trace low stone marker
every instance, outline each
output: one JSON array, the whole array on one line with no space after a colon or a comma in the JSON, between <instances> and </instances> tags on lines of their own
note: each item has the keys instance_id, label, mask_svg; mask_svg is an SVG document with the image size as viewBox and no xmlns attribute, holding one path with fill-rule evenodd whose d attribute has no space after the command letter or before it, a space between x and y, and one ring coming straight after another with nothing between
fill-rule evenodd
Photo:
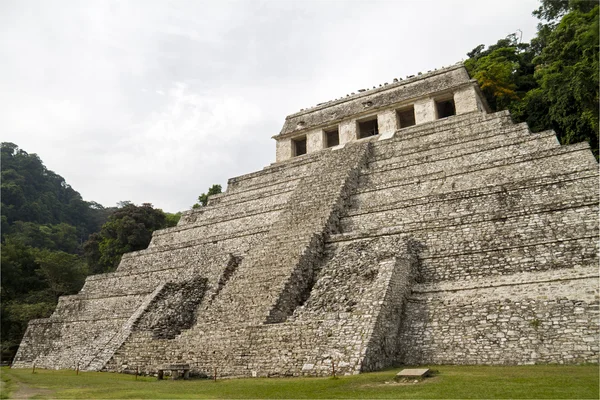
<instances>
[{"instance_id":1,"label":"low stone marker","mask_svg":"<svg viewBox=\"0 0 600 400\"><path fill-rule=\"evenodd\" d=\"M158 370L158 380L162 380L164 376L164 371L167 370L171 371L171 379L174 380L183 377L183 379L189 379L189 372L190 368L189 364L166 364L161 366Z\"/></svg>"},{"instance_id":2,"label":"low stone marker","mask_svg":"<svg viewBox=\"0 0 600 400\"><path fill-rule=\"evenodd\" d=\"M431 372L430 369L404 369L397 373L394 379L396 381L401 381L412 380L416 379L421 380L429 376Z\"/></svg>"}]
</instances>

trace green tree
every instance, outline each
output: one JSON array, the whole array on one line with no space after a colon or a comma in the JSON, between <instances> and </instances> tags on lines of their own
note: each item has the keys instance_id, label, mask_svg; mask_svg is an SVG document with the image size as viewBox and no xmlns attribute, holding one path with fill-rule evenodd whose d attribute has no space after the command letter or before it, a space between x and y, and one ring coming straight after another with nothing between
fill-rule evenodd
<instances>
[{"instance_id":1,"label":"green tree","mask_svg":"<svg viewBox=\"0 0 600 400\"><path fill-rule=\"evenodd\" d=\"M539 84L539 90L525 97L519 117L533 124L555 129L562 144L567 144L588 141L595 155L598 156L599 102L599 81L598 77L599 65L598 59L599 31L599 6L597 5L588 12L583 12L579 8L568 12L548 35L546 40L547 44L535 60L537 66L535 77ZM541 102L547 105L547 114L542 116L532 110Z\"/></svg>"},{"instance_id":2,"label":"green tree","mask_svg":"<svg viewBox=\"0 0 600 400\"><path fill-rule=\"evenodd\" d=\"M39 266L36 262L35 257L35 249L20 242L9 238L5 242L1 244L1 260L2 272L0 279L2 289L1 294L3 301L22 297L30 292L44 289L48 286L41 277L35 273Z\"/></svg>"},{"instance_id":3,"label":"green tree","mask_svg":"<svg viewBox=\"0 0 600 400\"><path fill-rule=\"evenodd\" d=\"M77 253L79 249L79 244L77 231L74 226L64 223L53 225L52 224L42 225L30 222L16 221L11 228L11 233L7 235L11 240L19 242L32 247L64 251L68 253Z\"/></svg>"},{"instance_id":4,"label":"green tree","mask_svg":"<svg viewBox=\"0 0 600 400\"><path fill-rule=\"evenodd\" d=\"M74 254L31 247L11 237L7 237L1 245L1 260L2 268L0 297L1 337L2 360L9 360L13 357L30 319L48 317L53 310L60 295L76 293L81 287L87 274L87 270L81 258Z\"/></svg>"},{"instance_id":5,"label":"green tree","mask_svg":"<svg viewBox=\"0 0 600 400\"><path fill-rule=\"evenodd\" d=\"M511 102L518 99L516 92L517 87L516 82L515 72L518 66L516 46L498 48L485 55L467 60L465 64L472 77L478 81L481 89L485 96L490 106L495 110L507 109Z\"/></svg>"},{"instance_id":6,"label":"green tree","mask_svg":"<svg viewBox=\"0 0 600 400\"><path fill-rule=\"evenodd\" d=\"M84 262L79 256L60 251L57 252L44 249L37 251L35 260L39 267L36 271L37 274L44 278L48 285L51 292L55 298L65 294L70 294L78 292L82 286L88 273L87 268Z\"/></svg>"},{"instance_id":7,"label":"green tree","mask_svg":"<svg viewBox=\"0 0 600 400\"><path fill-rule=\"evenodd\" d=\"M192 207L193 209L205 206L208 204L209 196L217 194L222 193L222 189L221 185L217 184L214 184L209 188L207 193L202 193L198 198L198 202L193 205Z\"/></svg>"},{"instance_id":8,"label":"green tree","mask_svg":"<svg viewBox=\"0 0 600 400\"><path fill-rule=\"evenodd\" d=\"M166 215L162 210L153 208L151 204L147 203L137 206L129 202L123 202L117 210L109 217L107 222L102 227L99 233L91 235L84 245L84 253L91 272L96 273L114 271L118 265L123 254L128 252L146 249L152 237L152 232L158 229L162 229L168 226Z\"/></svg>"},{"instance_id":9,"label":"green tree","mask_svg":"<svg viewBox=\"0 0 600 400\"><path fill-rule=\"evenodd\" d=\"M173 227L177 225L181 217L181 212L177 212L179 213L165 213L166 221L166 227Z\"/></svg>"},{"instance_id":10,"label":"green tree","mask_svg":"<svg viewBox=\"0 0 600 400\"><path fill-rule=\"evenodd\" d=\"M517 43L516 36L511 35L485 50L482 44L468 53L469 59L464 63L473 78L477 80L493 111L509 109L516 122L527 122L533 132L554 129L562 145L585 141L589 142L593 152L598 159L599 102L598 54L599 42L599 2L576 0L542 0L540 8L533 12L540 20L537 36L529 43Z\"/></svg>"}]
</instances>

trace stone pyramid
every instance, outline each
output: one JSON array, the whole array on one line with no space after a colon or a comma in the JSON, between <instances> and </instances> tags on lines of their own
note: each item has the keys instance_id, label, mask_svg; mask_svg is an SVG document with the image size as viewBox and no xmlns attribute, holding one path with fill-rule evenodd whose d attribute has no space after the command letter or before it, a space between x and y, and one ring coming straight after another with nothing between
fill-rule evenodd
<instances>
[{"instance_id":1,"label":"stone pyramid","mask_svg":"<svg viewBox=\"0 0 600 400\"><path fill-rule=\"evenodd\" d=\"M598 257L598 164L586 143L561 147L553 132L531 133L525 124L514 124L507 112L490 113L479 89L461 64L367 90L288 116L280 134L274 137L277 144L276 162L260 171L230 179L225 193L211 197L209 206L184 213L178 226L155 232L148 249L124 255L116 272L88 277L79 295L61 297L51 318L31 321L12 366L78 369L154 373L163 363L188 363L194 373L211 375L216 368L220 376L268 376L329 375L334 367L339 374L353 374L397 364L444 364L598 363L599 324Z\"/></svg>"}]
</instances>

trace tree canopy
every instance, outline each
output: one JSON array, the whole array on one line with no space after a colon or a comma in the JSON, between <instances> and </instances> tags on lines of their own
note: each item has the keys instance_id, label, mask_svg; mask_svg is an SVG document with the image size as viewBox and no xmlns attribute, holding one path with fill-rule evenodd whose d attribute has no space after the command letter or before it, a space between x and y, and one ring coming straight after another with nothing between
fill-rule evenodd
<instances>
[{"instance_id":1,"label":"tree canopy","mask_svg":"<svg viewBox=\"0 0 600 400\"><path fill-rule=\"evenodd\" d=\"M117 210L109 216L108 221L104 224L99 232L91 235L84 245L84 252L90 270L95 273L114 271L118 265L123 254L128 252L146 249L150 241L154 230L176 225L178 218L171 217L170 220L162 210L153 208L152 204L145 203L140 206L124 201Z\"/></svg>"},{"instance_id":2,"label":"tree canopy","mask_svg":"<svg viewBox=\"0 0 600 400\"><path fill-rule=\"evenodd\" d=\"M221 185L217 184L214 184L209 188L207 193L202 193L198 198L198 202L193 205L192 207L193 209L206 206L208 204L209 196L217 194L222 193L222 189Z\"/></svg>"},{"instance_id":3,"label":"tree canopy","mask_svg":"<svg viewBox=\"0 0 600 400\"><path fill-rule=\"evenodd\" d=\"M483 50L486 46L481 45L469 52L465 65L472 77L477 80L492 110L496 111L509 109L516 122L527 122L533 132L554 129L562 145L585 141L589 142L593 152L598 157L599 84L598 71L599 25L599 7L597 2L574 0L543 0L541 6L532 13L542 20L538 26L538 35L529 43L520 43L514 33Z\"/></svg>"}]
</instances>

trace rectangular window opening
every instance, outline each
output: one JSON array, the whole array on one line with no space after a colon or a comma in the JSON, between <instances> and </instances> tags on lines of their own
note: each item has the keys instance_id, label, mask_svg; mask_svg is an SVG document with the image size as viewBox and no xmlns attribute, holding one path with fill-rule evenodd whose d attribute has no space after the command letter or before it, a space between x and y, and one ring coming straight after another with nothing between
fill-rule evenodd
<instances>
[{"instance_id":1,"label":"rectangular window opening","mask_svg":"<svg viewBox=\"0 0 600 400\"><path fill-rule=\"evenodd\" d=\"M447 99L449 100L437 101L436 102L436 108L438 119L446 118L452 116L456 114L454 100L452 99Z\"/></svg>"},{"instance_id":2,"label":"rectangular window opening","mask_svg":"<svg viewBox=\"0 0 600 400\"><path fill-rule=\"evenodd\" d=\"M361 122L358 123L359 139L377 135L379 134L378 129L378 123L376 118L374 119Z\"/></svg>"},{"instance_id":3,"label":"rectangular window opening","mask_svg":"<svg viewBox=\"0 0 600 400\"><path fill-rule=\"evenodd\" d=\"M340 141L339 136L339 132L338 128L333 128L335 129L325 130L326 148L333 147L339 145Z\"/></svg>"},{"instance_id":4,"label":"rectangular window opening","mask_svg":"<svg viewBox=\"0 0 600 400\"><path fill-rule=\"evenodd\" d=\"M411 106L411 107L407 109L399 110L398 113L399 129L404 128L415 125L416 121L415 122L415 117L414 106Z\"/></svg>"},{"instance_id":5,"label":"rectangular window opening","mask_svg":"<svg viewBox=\"0 0 600 400\"><path fill-rule=\"evenodd\" d=\"M306 137L301 137L303 138L292 139L293 144L294 156L298 156L303 155L307 153L307 142Z\"/></svg>"}]
</instances>

